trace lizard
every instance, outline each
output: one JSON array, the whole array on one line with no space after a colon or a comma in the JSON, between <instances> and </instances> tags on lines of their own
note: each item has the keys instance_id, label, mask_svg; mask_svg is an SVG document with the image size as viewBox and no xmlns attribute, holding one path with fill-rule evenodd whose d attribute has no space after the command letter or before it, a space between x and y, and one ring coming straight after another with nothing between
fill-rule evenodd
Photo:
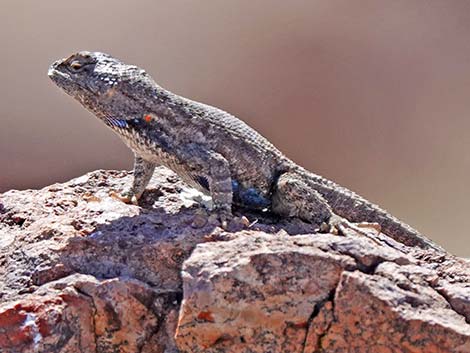
<instances>
[{"instance_id":1,"label":"lizard","mask_svg":"<svg viewBox=\"0 0 470 353\"><path fill-rule=\"evenodd\" d=\"M135 154L132 186L121 194L127 200L136 203L142 195L157 165L166 166L178 174L185 182L212 197L215 213L224 221L232 219L232 205L239 205L252 210L267 210L281 217L294 217L310 223L331 225L344 220L348 222L371 222L379 225L382 233L407 246L438 250L443 249L411 227L357 194L296 164L259 133L235 116L218 108L182 97L158 85L146 71L136 66L127 64L105 53L81 51L54 62L49 68L48 74L52 81L80 103L113 130Z\"/></svg>"}]
</instances>

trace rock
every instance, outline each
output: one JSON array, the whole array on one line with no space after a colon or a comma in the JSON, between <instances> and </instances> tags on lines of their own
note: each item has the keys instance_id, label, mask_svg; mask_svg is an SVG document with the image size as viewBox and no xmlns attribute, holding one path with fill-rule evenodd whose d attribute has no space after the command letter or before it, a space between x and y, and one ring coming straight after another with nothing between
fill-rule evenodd
<instances>
[{"instance_id":1,"label":"rock","mask_svg":"<svg viewBox=\"0 0 470 353\"><path fill-rule=\"evenodd\" d=\"M177 345L185 352L247 352L247 345L251 352L449 352L470 352L470 328L465 310L458 310L441 294L442 290L432 285L434 277L438 276L433 263L423 264L418 259L395 250L383 247L366 238L351 239L330 235L274 236L266 234L257 234L215 244L200 244L183 266L184 295L176 336ZM460 288L460 297L469 290Z\"/></svg>"},{"instance_id":2,"label":"rock","mask_svg":"<svg viewBox=\"0 0 470 353\"><path fill-rule=\"evenodd\" d=\"M0 233L3 239L0 251L0 352L132 352L177 352L173 338L182 295L180 272L182 264L197 243L202 242L215 226L191 227L193 209L182 207L182 201L174 200L182 183L174 180L174 174L165 169L158 169L141 207L125 204L109 196L110 189L120 189L131 180L127 172L95 172L63 184L58 184L39 190L11 191L1 195Z\"/></svg>"},{"instance_id":3,"label":"rock","mask_svg":"<svg viewBox=\"0 0 470 353\"><path fill-rule=\"evenodd\" d=\"M305 246L296 243L296 237L261 235L242 236L230 242L210 243L197 247L183 268L184 297L176 337L179 346L183 351L193 352L217 350L241 352L248 346L254 352L301 352L312 312L314 307L328 300L336 286L343 271L354 266L354 261L346 256L333 256L317 248Z\"/></svg>"},{"instance_id":4,"label":"rock","mask_svg":"<svg viewBox=\"0 0 470 353\"><path fill-rule=\"evenodd\" d=\"M10 191L0 195L0 352L62 352L139 352L143 353L214 352L470 352L470 262L447 253L406 247L381 234L371 238L351 231L345 236L313 233L313 226L294 220L277 220L266 214L239 213L255 225L238 232L223 231L205 208L188 198L187 188L173 173L164 168L158 168L139 206L125 204L109 195L131 182L129 172L96 171L62 184L56 184L40 190Z\"/></svg>"},{"instance_id":5,"label":"rock","mask_svg":"<svg viewBox=\"0 0 470 353\"><path fill-rule=\"evenodd\" d=\"M26 296L19 301L11 302L0 307L0 327L3 332L0 336L0 346L6 350L26 352L46 351L53 352L113 352L117 346L121 352L139 352L148 344L153 344L153 350L174 347L171 336L166 337L167 342L157 342L154 337L159 327L165 325L168 314L177 309L177 294L171 293L159 294L143 282L127 279L111 279L98 281L94 276L74 274L46 285L33 294Z\"/></svg>"}]
</instances>

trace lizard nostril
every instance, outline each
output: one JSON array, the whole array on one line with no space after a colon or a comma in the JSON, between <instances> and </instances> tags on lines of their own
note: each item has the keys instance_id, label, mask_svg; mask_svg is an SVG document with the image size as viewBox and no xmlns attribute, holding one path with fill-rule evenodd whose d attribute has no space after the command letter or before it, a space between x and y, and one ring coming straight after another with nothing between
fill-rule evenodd
<instances>
[{"instance_id":1,"label":"lizard nostril","mask_svg":"<svg viewBox=\"0 0 470 353\"><path fill-rule=\"evenodd\" d=\"M54 71L57 70L58 66L60 65L61 61L59 60L60 61L55 61L55 62L51 64L48 70L48 76L50 77L54 76Z\"/></svg>"}]
</instances>

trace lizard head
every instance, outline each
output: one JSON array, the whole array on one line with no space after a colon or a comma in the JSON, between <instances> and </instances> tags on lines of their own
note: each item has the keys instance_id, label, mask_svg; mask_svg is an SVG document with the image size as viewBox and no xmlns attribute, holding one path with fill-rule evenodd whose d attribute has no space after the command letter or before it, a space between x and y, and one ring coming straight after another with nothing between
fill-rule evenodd
<instances>
[{"instance_id":1,"label":"lizard head","mask_svg":"<svg viewBox=\"0 0 470 353\"><path fill-rule=\"evenodd\" d=\"M121 119L125 120L132 119L142 114L142 110L146 105L145 97L150 97L155 86L154 81L147 75L145 71L135 66L126 64L105 53L82 51L55 62L50 66L48 74L51 79L68 94L76 99L99 118L104 119Z\"/></svg>"}]
</instances>

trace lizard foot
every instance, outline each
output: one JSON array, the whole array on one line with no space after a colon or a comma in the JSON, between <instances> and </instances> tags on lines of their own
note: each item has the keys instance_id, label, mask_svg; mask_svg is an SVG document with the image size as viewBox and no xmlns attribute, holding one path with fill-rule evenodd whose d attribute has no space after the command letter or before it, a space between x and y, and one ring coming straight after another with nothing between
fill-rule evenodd
<instances>
[{"instance_id":1,"label":"lizard foot","mask_svg":"<svg viewBox=\"0 0 470 353\"><path fill-rule=\"evenodd\" d=\"M382 231L382 228L380 224L375 222L361 222L359 223L355 223L355 225L359 228L364 229L368 229L372 230L378 234L379 233Z\"/></svg>"},{"instance_id":2,"label":"lizard foot","mask_svg":"<svg viewBox=\"0 0 470 353\"><path fill-rule=\"evenodd\" d=\"M250 227L251 224L247 217L243 216L239 217L233 217L230 221L228 225L225 229L234 232L239 231L246 228Z\"/></svg>"},{"instance_id":3,"label":"lizard foot","mask_svg":"<svg viewBox=\"0 0 470 353\"><path fill-rule=\"evenodd\" d=\"M213 224L215 223L219 223L223 229L228 231L233 232L239 231L250 226L250 221L244 216L239 217L235 217L231 214L225 212L221 212L223 213L214 214L209 217L209 222Z\"/></svg>"},{"instance_id":4,"label":"lizard foot","mask_svg":"<svg viewBox=\"0 0 470 353\"><path fill-rule=\"evenodd\" d=\"M127 204L131 204L138 205L138 200L136 196L133 192L129 190L130 191L125 191L121 193L119 193L115 191L110 191L109 195L113 198L114 198L123 202Z\"/></svg>"},{"instance_id":5,"label":"lizard foot","mask_svg":"<svg viewBox=\"0 0 470 353\"><path fill-rule=\"evenodd\" d=\"M343 218L338 216L334 216L329 220L330 232L334 234L346 236L351 235L360 235L366 237L370 239L376 243L382 245L377 239L377 235L381 232L381 226L377 223L371 223L365 222L357 223L353 223Z\"/></svg>"}]
</instances>

